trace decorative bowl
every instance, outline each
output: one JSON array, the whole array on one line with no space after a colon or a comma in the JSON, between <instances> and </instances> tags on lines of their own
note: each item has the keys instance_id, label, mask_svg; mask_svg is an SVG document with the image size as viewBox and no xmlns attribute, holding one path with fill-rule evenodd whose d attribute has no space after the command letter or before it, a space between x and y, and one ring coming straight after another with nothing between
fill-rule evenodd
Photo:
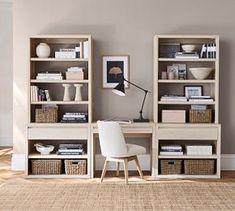
<instances>
[{"instance_id":1,"label":"decorative bowl","mask_svg":"<svg viewBox=\"0 0 235 211\"><path fill-rule=\"evenodd\" d=\"M189 53L193 52L195 50L196 46L191 44L185 44L181 46L184 52Z\"/></svg>"},{"instance_id":2,"label":"decorative bowl","mask_svg":"<svg viewBox=\"0 0 235 211\"><path fill-rule=\"evenodd\" d=\"M207 78L210 74L212 72L213 68L210 68L202 67L200 68L189 68L190 71L195 79L199 80L203 80Z\"/></svg>"},{"instance_id":3,"label":"decorative bowl","mask_svg":"<svg viewBox=\"0 0 235 211\"><path fill-rule=\"evenodd\" d=\"M54 149L54 146L52 145L48 145L36 144L33 146L35 146L37 151L41 153L43 155L47 155L51 153Z\"/></svg>"}]
</instances>

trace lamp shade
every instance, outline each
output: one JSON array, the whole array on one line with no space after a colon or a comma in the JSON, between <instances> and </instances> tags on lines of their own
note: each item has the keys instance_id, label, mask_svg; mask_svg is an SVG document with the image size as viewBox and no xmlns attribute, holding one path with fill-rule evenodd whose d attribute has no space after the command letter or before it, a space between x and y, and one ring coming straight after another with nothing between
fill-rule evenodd
<instances>
[{"instance_id":1,"label":"lamp shade","mask_svg":"<svg viewBox=\"0 0 235 211\"><path fill-rule=\"evenodd\" d=\"M125 89L123 81L121 82L117 85L117 86L113 88L112 92L120 96L125 96Z\"/></svg>"}]
</instances>

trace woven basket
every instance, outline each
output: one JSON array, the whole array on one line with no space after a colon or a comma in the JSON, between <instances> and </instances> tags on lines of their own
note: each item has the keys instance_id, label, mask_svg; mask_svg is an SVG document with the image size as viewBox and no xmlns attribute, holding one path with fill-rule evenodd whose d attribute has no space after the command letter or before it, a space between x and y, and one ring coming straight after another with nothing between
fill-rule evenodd
<instances>
[{"instance_id":1,"label":"woven basket","mask_svg":"<svg viewBox=\"0 0 235 211\"><path fill-rule=\"evenodd\" d=\"M161 160L160 162L161 170L161 174L181 174L182 172L182 160Z\"/></svg>"},{"instance_id":2,"label":"woven basket","mask_svg":"<svg viewBox=\"0 0 235 211\"><path fill-rule=\"evenodd\" d=\"M37 175L44 175L57 174L61 174L61 167L62 161L60 160L31 160L32 174Z\"/></svg>"},{"instance_id":3,"label":"woven basket","mask_svg":"<svg viewBox=\"0 0 235 211\"><path fill-rule=\"evenodd\" d=\"M65 173L68 175L82 175L86 174L86 160L65 160Z\"/></svg>"},{"instance_id":4,"label":"woven basket","mask_svg":"<svg viewBox=\"0 0 235 211\"><path fill-rule=\"evenodd\" d=\"M185 174L190 175L211 175L215 173L215 161L213 160L185 160L184 163L184 168Z\"/></svg>"},{"instance_id":5,"label":"woven basket","mask_svg":"<svg viewBox=\"0 0 235 211\"><path fill-rule=\"evenodd\" d=\"M38 123L53 123L57 122L58 118L58 109L56 108L45 108L41 109L36 109L35 114L35 122Z\"/></svg>"},{"instance_id":6,"label":"woven basket","mask_svg":"<svg viewBox=\"0 0 235 211\"><path fill-rule=\"evenodd\" d=\"M189 113L189 122L192 123L211 123L212 121L212 110L210 109L208 109L203 111L197 110L190 110Z\"/></svg>"}]
</instances>

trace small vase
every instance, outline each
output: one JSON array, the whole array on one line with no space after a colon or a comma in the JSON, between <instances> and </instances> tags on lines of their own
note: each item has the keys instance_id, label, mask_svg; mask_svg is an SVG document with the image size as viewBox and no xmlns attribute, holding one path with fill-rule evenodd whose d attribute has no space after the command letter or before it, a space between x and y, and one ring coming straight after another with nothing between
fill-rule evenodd
<instances>
[{"instance_id":1,"label":"small vase","mask_svg":"<svg viewBox=\"0 0 235 211\"><path fill-rule=\"evenodd\" d=\"M64 94L63 101L71 101L69 89L71 86L70 84L62 84L62 85L64 88Z\"/></svg>"},{"instance_id":2,"label":"small vase","mask_svg":"<svg viewBox=\"0 0 235 211\"><path fill-rule=\"evenodd\" d=\"M74 84L75 89L76 87L75 101L82 101L82 98L81 89L83 85L81 84Z\"/></svg>"},{"instance_id":3,"label":"small vase","mask_svg":"<svg viewBox=\"0 0 235 211\"><path fill-rule=\"evenodd\" d=\"M45 43L39 43L41 44L37 45L36 50L36 55L40 58L48 58L50 55L50 49L49 45L48 45Z\"/></svg>"}]
</instances>

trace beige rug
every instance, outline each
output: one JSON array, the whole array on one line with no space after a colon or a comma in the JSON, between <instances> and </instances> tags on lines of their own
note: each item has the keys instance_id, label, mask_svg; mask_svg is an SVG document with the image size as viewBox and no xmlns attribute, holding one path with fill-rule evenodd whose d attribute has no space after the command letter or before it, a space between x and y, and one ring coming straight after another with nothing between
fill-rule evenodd
<instances>
[{"instance_id":1,"label":"beige rug","mask_svg":"<svg viewBox=\"0 0 235 211\"><path fill-rule=\"evenodd\" d=\"M148 182L143 184L135 183L127 185L119 183L93 183L89 184L73 183L75 184L53 183L46 184L40 183L30 183L20 182L18 183L4 183L0 185L0 210L8 211L13 210L85 210L95 210L99 211L112 210L132 210L171 210L175 211L180 210L199 210L214 211L235 210L235 183L195 182L165 182L160 183L154 182Z\"/></svg>"}]
</instances>

